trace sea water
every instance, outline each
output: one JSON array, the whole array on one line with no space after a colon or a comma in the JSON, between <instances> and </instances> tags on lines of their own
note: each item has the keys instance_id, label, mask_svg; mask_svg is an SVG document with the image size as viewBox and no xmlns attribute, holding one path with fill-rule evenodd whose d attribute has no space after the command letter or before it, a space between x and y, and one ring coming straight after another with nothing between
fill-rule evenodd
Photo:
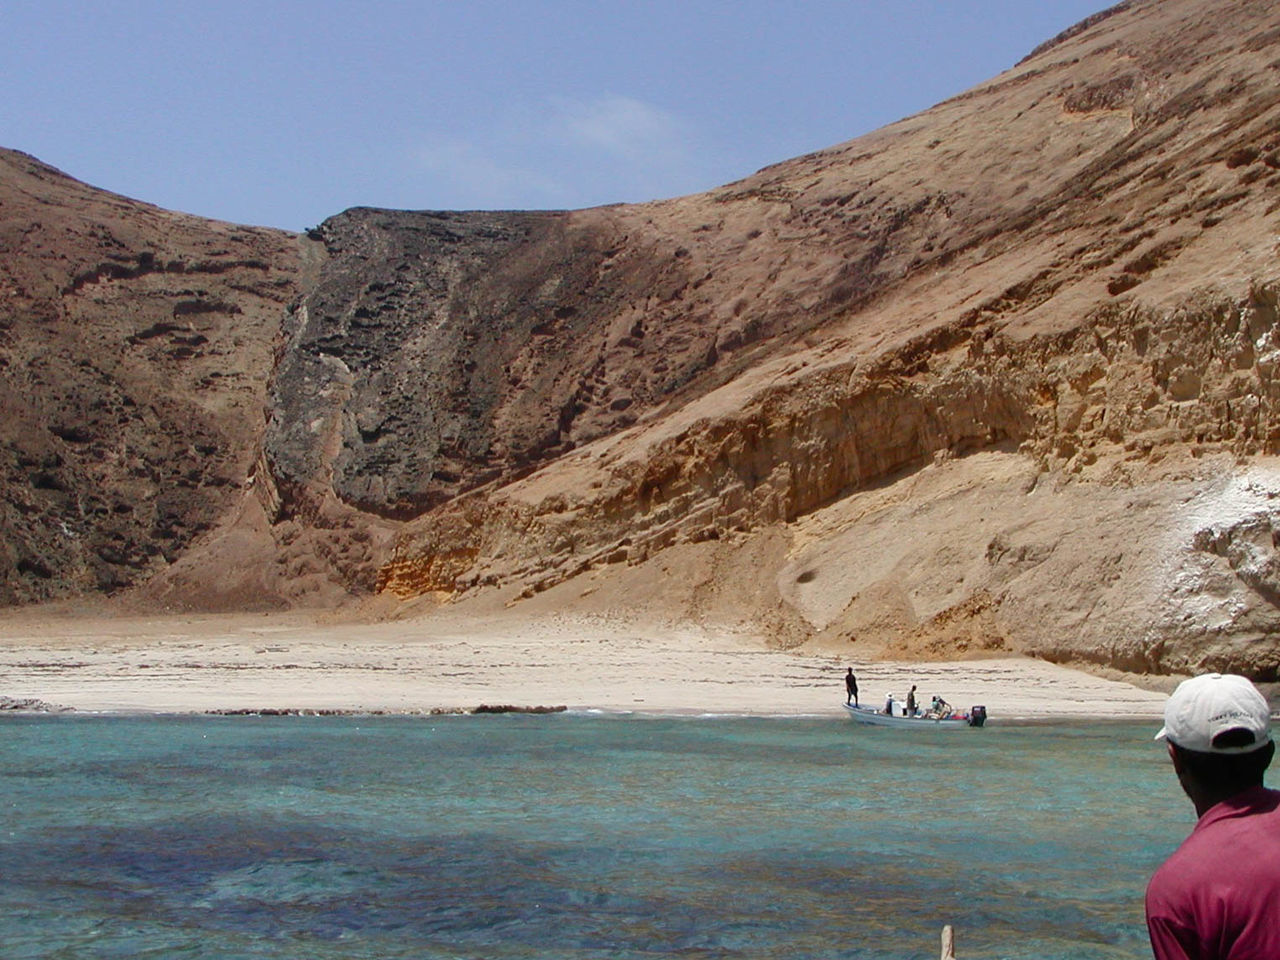
<instances>
[{"instance_id":1,"label":"sea water","mask_svg":"<svg viewBox=\"0 0 1280 960\"><path fill-rule=\"evenodd\" d=\"M5 717L0 724L0 956L26 958L488 958L934 958L943 924L953 925L963 958L1136 958L1149 956L1140 901L1149 874L1189 831L1194 817L1148 724L1012 725L993 720L985 729L900 731L832 719L690 718L559 714L419 717Z\"/></svg>"}]
</instances>

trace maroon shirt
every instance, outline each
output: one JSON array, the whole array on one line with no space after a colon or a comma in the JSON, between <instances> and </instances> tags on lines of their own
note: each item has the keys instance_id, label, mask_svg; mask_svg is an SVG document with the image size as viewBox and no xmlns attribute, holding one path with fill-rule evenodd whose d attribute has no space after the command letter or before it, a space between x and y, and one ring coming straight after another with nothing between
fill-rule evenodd
<instances>
[{"instance_id":1,"label":"maroon shirt","mask_svg":"<svg viewBox=\"0 0 1280 960\"><path fill-rule=\"evenodd\" d=\"M1147 924L1156 960L1274 960L1280 959L1280 792L1257 786L1214 806L1199 819L1190 836L1154 874L1146 891Z\"/></svg>"}]
</instances>

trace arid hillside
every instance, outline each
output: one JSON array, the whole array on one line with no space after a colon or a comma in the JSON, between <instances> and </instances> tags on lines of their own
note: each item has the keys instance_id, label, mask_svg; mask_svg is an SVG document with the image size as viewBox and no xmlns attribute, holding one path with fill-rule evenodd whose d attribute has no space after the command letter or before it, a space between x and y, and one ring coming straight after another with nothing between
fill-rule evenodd
<instances>
[{"instance_id":1,"label":"arid hillside","mask_svg":"<svg viewBox=\"0 0 1280 960\"><path fill-rule=\"evenodd\" d=\"M299 295L303 257L296 237L183 216L90 188L24 154L0 150L0 476L0 601L9 604L55 599L86 592L116 592L166 568L225 520L254 476L264 428L266 399L285 310Z\"/></svg>"},{"instance_id":2,"label":"arid hillside","mask_svg":"<svg viewBox=\"0 0 1280 960\"><path fill-rule=\"evenodd\" d=\"M335 605L362 615L421 615L441 604L614 611L737 624L776 643L876 656L954 657L1006 650L1145 673L1228 666L1271 681L1280 669L1279 461L1280 7L1260 0L1134 0L1089 19L989 82L880 131L700 195L649 204L536 214L348 210L301 237L175 215L90 189L20 154L0 153L0 435L5 453L0 589L11 604L108 591L130 604L192 610Z\"/></svg>"}]
</instances>

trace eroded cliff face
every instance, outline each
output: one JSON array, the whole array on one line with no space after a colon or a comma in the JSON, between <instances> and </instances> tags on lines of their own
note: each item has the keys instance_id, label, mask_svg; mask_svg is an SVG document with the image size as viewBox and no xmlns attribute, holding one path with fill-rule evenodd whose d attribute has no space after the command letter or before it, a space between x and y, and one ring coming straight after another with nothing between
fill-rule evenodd
<instances>
[{"instance_id":1,"label":"eroded cliff face","mask_svg":"<svg viewBox=\"0 0 1280 960\"><path fill-rule=\"evenodd\" d=\"M1277 391L1280 192L1280 11L1266 1L1151 0L1121 4L1057 38L993 81L864 138L772 167L713 192L661 203L548 213L346 211L303 238L182 218L100 194L16 155L4 155L5 395L11 465L5 499L9 602L136 584L135 600L169 605L332 604L377 593L418 614L441 602L525 604L737 621L773 640L869 655L952 656L1006 649L1145 672L1228 666L1271 679L1277 672ZM56 244L35 199L60 216Z\"/></svg>"},{"instance_id":2,"label":"eroded cliff face","mask_svg":"<svg viewBox=\"0 0 1280 960\"><path fill-rule=\"evenodd\" d=\"M610 567L643 565L677 544L736 544L782 528L793 538L789 560L742 585L746 595L762 589L798 616L778 636L873 654L931 655L1016 650L1145 672L1190 669L1208 661L1269 676L1276 663L1276 547L1270 538L1280 487L1276 450L1275 292L1265 287L1243 304L1206 295L1166 316L1131 303L1104 311L1075 331L1024 340L956 336L948 349L931 349L925 370L916 344L868 369L813 359L802 382L762 390L736 410L738 397L705 397L685 430L659 440L631 434L592 446L508 489L465 497L410 526L382 586L407 598L432 591L452 595L505 587L526 597ZM1169 370L1196 370L1195 399L1187 398L1187 382Z\"/></svg>"}]
</instances>

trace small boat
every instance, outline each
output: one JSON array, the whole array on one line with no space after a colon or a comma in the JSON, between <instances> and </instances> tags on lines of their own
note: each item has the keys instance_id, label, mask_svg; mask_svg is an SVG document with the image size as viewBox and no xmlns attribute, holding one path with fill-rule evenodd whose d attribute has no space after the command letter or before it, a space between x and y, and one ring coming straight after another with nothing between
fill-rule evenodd
<instances>
[{"instance_id":1,"label":"small boat","mask_svg":"<svg viewBox=\"0 0 1280 960\"><path fill-rule=\"evenodd\" d=\"M872 707L847 704L843 705L853 720L866 724L904 728L943 727L949 728L970 727L983 727L987 714L985 706L974 706L967 712L942 715L923 715L911 716L887 714Z\"/></svg>"}]
</instances>

